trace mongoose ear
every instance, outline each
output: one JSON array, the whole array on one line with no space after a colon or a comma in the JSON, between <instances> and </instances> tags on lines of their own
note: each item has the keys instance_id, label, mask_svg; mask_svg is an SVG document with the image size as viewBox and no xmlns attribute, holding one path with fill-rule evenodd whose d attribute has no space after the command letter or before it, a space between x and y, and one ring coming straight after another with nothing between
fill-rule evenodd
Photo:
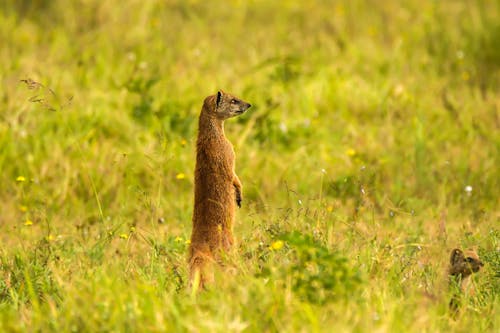
<instances>
[{"instance_id":1,"label":"mongoose ear","mask_svg":"<svg viewBox=\"0 0 500 333\"><path fill-rule=\"evenodd\" d=\"M464 260L464 256L463 252L459 249L453 249L450 256L450 263L452 266L460 261L462 261Z\"/></svg>"},{"instance_id":2,"label":"mongoose ear","mask_svg":"<svg viewBox=\"0 0 500 333\"><path fill-rule=\"evenodd\" d=\"M218 108L222 99L223 91L221 90L220 89L217 93L216 104L216 108Z\"/></svg>"}]
</instances>

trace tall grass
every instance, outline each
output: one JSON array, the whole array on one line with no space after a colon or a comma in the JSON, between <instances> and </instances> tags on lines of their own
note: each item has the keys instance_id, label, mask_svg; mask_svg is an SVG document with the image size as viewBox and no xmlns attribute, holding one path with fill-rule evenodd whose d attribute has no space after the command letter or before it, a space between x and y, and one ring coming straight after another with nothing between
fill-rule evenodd
<instances>
[{"instance_id":1,"label":"tall grass","mask_svg":"<svg viewBox=\"0 0 500 333\"><path fill-rule=\"evenodd\" d=\"M500 251L499 240L500 118L499 114L500 6L494 1L421 2L329 1L113 1L6 1L0 4L0 166L0 331L333 331L456 331L479 332L498 330ZM238 245L213 289L193 298L187 291L186 252L191 226L194 156L197 118L203 98L221 88L252 102L251 112L227 122L226 131L236 150L238 174L244 185L244 198L235 229ZM472 278L478 293L464 296L461 310L455 318L448 313L446 266L451 248L476 247L487 266Z\"/></svg>"}]
</instances>

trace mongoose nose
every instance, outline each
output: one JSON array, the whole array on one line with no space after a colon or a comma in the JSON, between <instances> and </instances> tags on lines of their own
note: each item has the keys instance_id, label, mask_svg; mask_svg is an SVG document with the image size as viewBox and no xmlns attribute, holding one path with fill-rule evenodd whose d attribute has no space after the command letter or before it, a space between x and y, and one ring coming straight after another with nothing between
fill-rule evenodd
<instances>
[{"instance_id":1,"label":"mongoose nose","mask_svg":"<svg viewBox=\"0 0 500 333\"><path fill-rule=\"evenodd\" d=\"M481 261L480 260L479 264L482 268L484 265L485 264Z\"/></svg>"},{"instance_id":2,"label":"mongoose nose","mask_svg":"<svg viewBox=\"0 0 500 333\"><path fill-rule=\"evenodd\" d=\"M247 103L247 109L251 107L252 105L249 103Z\"/></svg>"}]
</instances>

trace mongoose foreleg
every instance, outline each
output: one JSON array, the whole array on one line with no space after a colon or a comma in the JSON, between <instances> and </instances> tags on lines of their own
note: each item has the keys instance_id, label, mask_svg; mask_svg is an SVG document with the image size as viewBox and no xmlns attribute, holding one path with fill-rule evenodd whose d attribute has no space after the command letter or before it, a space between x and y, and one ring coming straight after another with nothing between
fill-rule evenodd
<instances>
[{"instance_id":1,"label":"mongoose foreleg","mask_svg":"<svg viewBox=\"0 0 500 333\"><path fill-rule=\"evenodd\" d=\"M235 196L236 202L239 208L241 208L242 196L242 185L237 175L235 173L233 180L233 185L235 188Z\"/></svg>"}]
</instances>

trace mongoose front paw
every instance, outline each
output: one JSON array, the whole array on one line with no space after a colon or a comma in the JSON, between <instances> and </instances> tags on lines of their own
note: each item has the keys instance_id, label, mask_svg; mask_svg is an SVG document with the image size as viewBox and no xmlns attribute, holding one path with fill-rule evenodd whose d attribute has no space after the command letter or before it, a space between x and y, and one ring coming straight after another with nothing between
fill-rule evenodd
<instances>
[{"instance_id":1,"label":"mongoose front paw","mask_svg":"<svg viewBox=\"0 0 500 333\"><path fill-rule=\"evenodd\" d=\"M241 185L234 184L235 194L235 196L236 202L239 208L241 208L242 196Z\"/></svg>"},{"instance_id":2,"label":"mongoose front paw","mask_svg":"<svg viewBox=\"0 0 500 333\"><path fill-rule=\"evenodd\" d=\"M241 208L241 204L242 200L241 191L236 187L235 186L236 191L235 192L235 196L236 202L239 208Z\"/></svg>"}]
</instances>

